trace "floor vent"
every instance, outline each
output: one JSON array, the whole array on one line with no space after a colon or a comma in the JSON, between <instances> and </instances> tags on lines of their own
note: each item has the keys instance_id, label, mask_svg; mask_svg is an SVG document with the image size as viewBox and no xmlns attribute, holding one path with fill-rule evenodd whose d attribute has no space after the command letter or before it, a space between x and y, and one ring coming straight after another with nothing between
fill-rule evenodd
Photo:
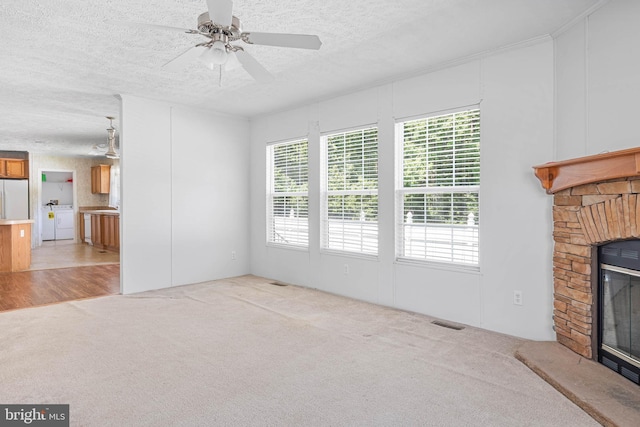
<instances>
[{"instance_id":1,"label":"floor vent","mask_svg":"<svg viewBox=\"0 0 640 427\"><path fill-rule=\"evenodd\" d=\"M437 320L431 322L432 324L450 329L457 330L462 330L465 328L464 327L447 323L446 322L438 321Z\"/></svg>"},{"instance_id":2,"label":"floor vent","mask_svg":"<svg viewBox=\"0 0 640 427\"><path fill-rule=\"evenodd\" d=\"M283 287L288 285L280 282L275 281L273 282L269 282L270 285L280 286Z\"/></svg>"}]
</instances>

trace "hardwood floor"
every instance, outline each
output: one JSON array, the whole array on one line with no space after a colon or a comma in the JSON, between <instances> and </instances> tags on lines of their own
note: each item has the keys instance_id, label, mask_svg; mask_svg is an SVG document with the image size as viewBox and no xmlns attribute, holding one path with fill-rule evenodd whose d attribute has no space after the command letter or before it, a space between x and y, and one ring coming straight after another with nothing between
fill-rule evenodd
<instances>
[{"instance_id":1,"label":"hardwood floor","mask_svg":"<svg viewBox=\"0 0 640 427\"><path fill-rule=\"evenodd\" d=\"M13 273L0 273L0 311L10 310L73 300L116 294L120 293L119 264L102 265L44 270L28 271Z\"/></svg>"},{"instance_id":2,"label":"hardwood floor","mask_svg":"<svg viewBox=\"0 0 640 427\"><path fill-rule=\"evenodd\" d=\"M10 273L0 273L0 311L11 310L87 298L116 294L120 294L120 275L119 254L100 250L85 244L75 244L71 241L44 242L43 246L33 249L31 267L29 271Z\"/></svg>"}]
</instances>

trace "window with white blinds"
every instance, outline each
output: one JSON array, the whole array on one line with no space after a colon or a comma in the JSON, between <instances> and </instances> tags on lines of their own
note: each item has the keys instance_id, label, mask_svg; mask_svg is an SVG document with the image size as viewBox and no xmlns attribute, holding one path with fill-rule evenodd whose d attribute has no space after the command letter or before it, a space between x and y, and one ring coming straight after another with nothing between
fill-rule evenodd
<instances>
[{"instance_id":1,"label":"window with white blinds","mask_svg":"<svg viewBox=\"0 0 640 427\"><path fill-rule=\"evenodd\" d=\"M478 266L479 195L480 185L480 110L474 109L450 114L398 123L398 137L401 143L402 163L400 170L400 187L397 191L398 219L398 253L401 258Z\"/></svg>"},{"instance_id":2,"label":"window with white blinds","mask_svg":"<svg viewBox=\"0 0 640 427\"><path fill-rule=\"evenodd\" d=\"M300 140L291 142L274 144L267 147L268 168L267 239L269 243L307 247L309 238L308 205L308 140Z\"/></svg>"},{"instance_id":3,"label":"window with white blinds","mask_svg":"<svg viewBox=\"0 0 640 427\"><path fill-rule=\"evenodd\" d=\"M378 132L376 127L328 135L322 138L324 163L323 190L322 247L324 249L376 255L378 251Z\"/></svg>"}]
</instances>

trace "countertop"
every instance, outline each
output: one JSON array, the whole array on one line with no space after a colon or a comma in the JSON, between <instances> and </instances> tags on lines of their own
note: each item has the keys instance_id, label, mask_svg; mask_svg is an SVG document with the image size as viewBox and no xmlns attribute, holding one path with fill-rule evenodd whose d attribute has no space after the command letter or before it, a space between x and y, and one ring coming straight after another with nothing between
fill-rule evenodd
<instances>
[{"instance_id":1,"label":"countertop","mask_svg":"<svg viewBox=\"0 0 640 427\"><path fill-rule=\"evenodd\" d=\"M34 223L34 220L30 219L16 220L10 220L0 219L0 226L5 225L14 225L21 224Z\"/></svg>"},{"instance_id":2,"label":"countertop","mask_svg":"<svg viewBox=\"0 0 640 427\"><path fill-rule=\"evenodd\" d=\"M96 210L80 210L80 213L85 214L91 214L110 215L119 215L121 211L117 210L107 209L101 210L103 209L100 209Z\"/></svg>"}]
</instances>

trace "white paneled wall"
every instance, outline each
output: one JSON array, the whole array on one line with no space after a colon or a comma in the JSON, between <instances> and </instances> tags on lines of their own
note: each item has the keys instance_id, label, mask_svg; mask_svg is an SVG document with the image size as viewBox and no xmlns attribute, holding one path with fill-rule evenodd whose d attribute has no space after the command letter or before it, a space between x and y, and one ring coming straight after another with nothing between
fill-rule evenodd
<instances>
[{"instance_id":1,"label":"white paneled wall","mask_svg":"<svg viewBox=\"0 0 640 427\"><path fill-rule=\"evenodd\" d=\"M248 171L246 161L248 154L249 125L247 120L221 116L196 110L180 108L158 102L130 96L122 96L121 151L122 202L121 213L121 257L123 293L131 293L210 280L244 274L249 271L249 226Z\"/></svg>"},{"instance_id":2,"label":"white paneled wall","mask_svg":"<svg viewBox=\"0 0 640 427\"><path fill-rule=\"evenodd\" d=\"M615 0L608 3L556 39L557 135L557 153L555 161L634 147L640 145L637 129L640 94L640 57L637 53L640 36L640 2L633 0Z\"/></svg>"},{"instance_id":3,"label":"white paneled wall","mask_svg":"<svg viewBox=\"0 0 640 427\"><path fill-rule=\"evenodd\" d=\"M123 96L120 130L121 176L121 290L125 294L172 286L171 271L171 182L171 106L131 96Z\"/></svg>"},{"instance_id":4,"label":"white paneled wall","mask_svg":"<svg viewBox=\"0 0 640 427\"><path fill-rule=\"evenodd\" d=\"M553 154L553 41L549 39L538 44L498 54L451 68L388 84L271 116L265 116L252 121L251 161L252 165L251 185L252 273L364 300L397 307L529 338L552 339L551 318L552 297L551 270L550 201L533 176L531 166L548 161ZM395 213L394 202L395 155L394 128L396 120L469 105L480 105L482 114L481 263L479 272L395 262L394 250ZM324 253L319 250L320 204L320 133L372 124L379 127L379 204L380 254L374 259ZM299 136L301 129L308 129L310 172L310 227L312 231L309 252L302 252L270 247L265 244L265 148L267 143ZM513 290L521 290L526 299L523 306L513 305Z\"/></svg>"},{"instance_id":5,"label":"white paneled wall","mask_svg":"<svg viewBox=\"0 0 640 427\"><path fill-rule=\"evenodd\" d=\"M247 141L249 137L248 122L244 119L217 116L207 112L173 108L171 117L172 123L171 163L172 275L174 285L202 282L207 280L244 274L249 271L249 235L248 220L249 204L248 193L249 171L245 164L249 154Z\"/></svg>"}]
</instances>

